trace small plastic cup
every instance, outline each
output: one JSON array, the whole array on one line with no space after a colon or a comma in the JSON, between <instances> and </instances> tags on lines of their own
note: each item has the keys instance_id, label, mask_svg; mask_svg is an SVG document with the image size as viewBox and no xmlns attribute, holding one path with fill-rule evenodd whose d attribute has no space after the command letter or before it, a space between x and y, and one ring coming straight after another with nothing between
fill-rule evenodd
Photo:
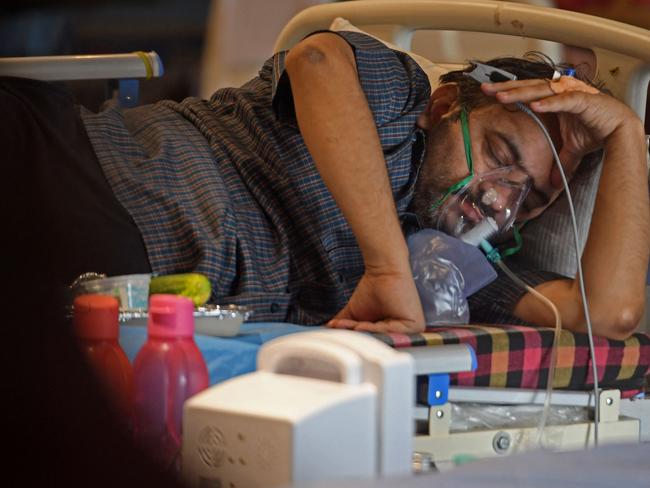
<instances>
[{"instance_id":1,"label":"small plastic cup","mask_svg":"<svg viewBox=\"0 0 650 488\"><path fill-rule=\"evenodd\" d=\"M120 304L120 310L146 310L148 305L149 291L149 286L151 278L151 274L132 274L85 281L78 284L75 290L75 295L84 294L93 294L110 295L116 297Z\"/></svg>"}]
</instances>

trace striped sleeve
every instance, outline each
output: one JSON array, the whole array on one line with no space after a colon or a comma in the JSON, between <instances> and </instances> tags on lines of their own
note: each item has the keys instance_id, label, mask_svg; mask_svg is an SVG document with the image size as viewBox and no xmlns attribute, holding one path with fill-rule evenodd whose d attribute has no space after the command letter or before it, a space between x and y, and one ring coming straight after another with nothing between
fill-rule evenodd
<instances>
[{"instance_id":1,"label":"striped sleeve","mask_svg":"<svg viewBox=\"0 0 650 488\"><path fill-rule=\"evenodd\" d=\"M392 50L379 41L365 34L343 31L333 33L345 39L354 51L359 80L378 128L390 123L411 112L430 96L430 86L427 76L421 69L407 54ZM295 115L290 83L285 68L286 51L276 54L270 61L272 65L272 86L273 106L277 116L285 122L295 123Z\"/></svg>"}]
</instances>

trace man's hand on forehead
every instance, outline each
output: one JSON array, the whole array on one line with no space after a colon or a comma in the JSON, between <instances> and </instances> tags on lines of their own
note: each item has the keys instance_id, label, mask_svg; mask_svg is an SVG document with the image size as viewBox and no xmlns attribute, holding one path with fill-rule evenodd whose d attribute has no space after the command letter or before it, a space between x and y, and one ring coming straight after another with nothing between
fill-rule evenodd
<instances>
[{"instance_id":1,"label":"man's hand on forehead","mask_svg":"<svg viewBox=\"0 0 650 488\"><path fill-rule=\"evenodd\" d=\"M567 92L582 92L594 95L597 95L601 93L598 89L572 76L560 76L557 80L543 79L512 80L503 82L493 83L485 83L483 87L484 94L493 95L497 93L524 87L534 87L547 86L546 96L558 95Z\"/></svg>"},{"instance_id":2,"label":"man's hand on forehead","mask_svg":"<svg viewBox=\"0 0 650 488\"><path fill-rule=\"evenodd\" d=\"M575 78L563 76L557 81L543 79L518 80L496 83L485 83L480 86L486 95L495 97L500 103L509 104L520 102L528 104L533 111L542 114L555 114L558 119L562 144L559 156L563 163L579 160L588 153L603 147L606 141L615 131L629 124L638 124L638 119L632 110L620 101Z\"/></svg>"}]
</instances>

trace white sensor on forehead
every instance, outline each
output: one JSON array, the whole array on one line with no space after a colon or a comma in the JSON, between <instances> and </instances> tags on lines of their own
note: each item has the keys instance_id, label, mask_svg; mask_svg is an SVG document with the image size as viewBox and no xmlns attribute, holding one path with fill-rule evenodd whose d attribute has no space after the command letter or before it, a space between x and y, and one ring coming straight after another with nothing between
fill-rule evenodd
<instances>
[{"instance_id":1,"label":"white sensor on forehead","mask_svg":"<svg viewBox=\"0 0 650 488\"><path fill-rule=\"evenodd\" d=\"M517 79L517 76L504 70L482 63L474 61L470 63L475 67L472 71L463 73L465 76L469 76L479 83L489 83L509 81ZM561 76L575 76L575 70L571 68L567 68L561 71L554 69L552 77L552 81L558 81Z\"/></svg>"},{"instance_id":2,"label":"white sensor on forehead","mask_svg":"<svg viewBox=\"0 0 650 488\"><path fill-rule=\"evenodd\" d=\"M474 69L469 72L465 72L464 75L468 76L480 83L490 83L508 81L517 79L516 75L513 74L501 69L485 64L477 62L472 62Z\"/></svg>"}]
</instances>

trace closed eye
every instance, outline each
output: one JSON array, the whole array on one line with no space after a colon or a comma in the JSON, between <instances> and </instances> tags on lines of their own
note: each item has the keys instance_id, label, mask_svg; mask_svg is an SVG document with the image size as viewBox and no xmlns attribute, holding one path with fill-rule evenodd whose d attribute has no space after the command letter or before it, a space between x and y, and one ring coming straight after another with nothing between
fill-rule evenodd
<instances>
[{"instance_id":1,"label":"closed eye","mask_svg":"<svg viewBox=\"0 0 650 488\"><path fill-rule=\"evenodd\" d=\"M503 167L508 165L498 156L497 155L495 150L493 146L490 142L488 142L487 147L487 152L490 159L492 160L496 167Z\"/></svg>"},{"instance_id":2,"label":"closed eye","mask_svg":"<svg viewBox=\"0 0 650 488\"><path fill-rule=\"evenodd\" d=\"M517 160L513 160L513 153L509 149L508 145L507 145L497 137L488 137L486 147L488 156L497 168L511 165Z\"/></svg>"}]
</instances>

